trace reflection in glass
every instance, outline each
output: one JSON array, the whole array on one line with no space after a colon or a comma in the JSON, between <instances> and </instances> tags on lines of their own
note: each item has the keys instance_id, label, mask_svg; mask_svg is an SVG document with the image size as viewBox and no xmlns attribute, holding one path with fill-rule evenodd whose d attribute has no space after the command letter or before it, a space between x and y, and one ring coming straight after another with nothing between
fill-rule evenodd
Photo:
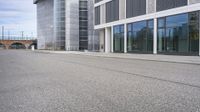
<instances>
[{"instance_id":1,"label":"reflection in glass","mask_svg":"<svg viewBox=\"0 0 200 112\"><path fill-rule=\"evenodd\" d=\"M153 20L148 20L150 21L144 21L128 24L127 29L128 30L127 35L127 44L128 42L127 48L128 52L152 52L153 50Z\"/></svg>"},{"instance_id":2,"label":"reflection in glass","mask_svg":"<svg viewBox=\"0 0 200 112\"><path fill-rule=\"evenodd\" d=\"M189 39L190 43L189 50L191 52L198 52L199 50L199 13L197 12L193 12L189 14Z\"/></svg>"},{"instance_id":3,"label":"reflection in glass","mask_svg":"<svg viewBox=\"0 0 200 112\"><path fill-rule=\"evenodd\" d=\"M54 37L55 46L54 44L55 50L65 50L65 0L55 0L54 3L55 7L54 14L54 21L55 19L54 23L55 21L54 26L55 26L54 29L55 34Z\"/></svg>"},{"instance_id":4,"label":"reflection in glass","mask_svg":"<svg viewBox=\"0 0 200 112\"><path fill-rule=\"evenodd\" d=\"M114 52L123 52L124 50L124 25L117 25L119 26L114 26L113 32L113 36L114 40L113 38L114 43L113 41L114 47Z\"/></svg>"},{"instance_id":5,"label":"reflection in glass","mask_svg":"<svg viewBox=\"0 0 200 112\"><path fill-rule=\"evenodd\" d=\"M197 12L193 12L191 13L183 14L172 16L167 17L158 19L158 52L167 53L198 53L199 49L199 13Z\"/></svg>"}]
</instances>

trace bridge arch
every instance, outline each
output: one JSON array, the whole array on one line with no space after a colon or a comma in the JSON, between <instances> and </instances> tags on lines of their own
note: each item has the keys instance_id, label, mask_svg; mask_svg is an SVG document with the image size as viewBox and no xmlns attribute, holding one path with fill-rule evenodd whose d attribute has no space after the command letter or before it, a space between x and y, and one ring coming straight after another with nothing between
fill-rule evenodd
<instances>
[{"instance_id":1,"label":"bridge arch","mask_svg":"<svg viewBox=\"0 0 200 112\"><path fill-rule=\"evenodd\" d=\"M0 43L0 49L6 49L6 46L4 44Z\"/></svg>"},{"instance_id":2,"label":"bridge arch","mask_svg":"<svg viewBox=\"0 0 200 112\"><path fill-rule=\"evenodd\" d=\"M28 50L29 48L30 50L33 45L36 50L37 48L37 43L32 43L28 46Z\"/></svg>"},{"instance_id":3,"label":"bridge arch","mask_svg":"<svg viewBox=\"0 0 200 112\"><path fill-rule=\"evenodd\" d=\"M9 47L9 49L26 49L26 47L23 43L17 42L12 43Z\"/></svg>"}]
</instances>

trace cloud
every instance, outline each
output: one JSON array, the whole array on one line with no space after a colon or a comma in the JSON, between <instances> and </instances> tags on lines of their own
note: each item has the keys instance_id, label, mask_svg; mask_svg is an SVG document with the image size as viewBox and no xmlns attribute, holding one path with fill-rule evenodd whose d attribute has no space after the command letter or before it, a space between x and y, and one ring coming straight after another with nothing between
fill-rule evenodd
<instances>
[{"instance_id":1,"label":"cloud","mask_svg":"<svg viewBox=\"0 0 200 112\"><path fill-rule=\"evenodd\" d=\"M5 30L12 30L19 31L23 31L28 33L33 32L34 35L36 35L36 7L33 3L33 0L0 0L0 26L4 26L5 28Z\"/></svg>"}]
</instances>

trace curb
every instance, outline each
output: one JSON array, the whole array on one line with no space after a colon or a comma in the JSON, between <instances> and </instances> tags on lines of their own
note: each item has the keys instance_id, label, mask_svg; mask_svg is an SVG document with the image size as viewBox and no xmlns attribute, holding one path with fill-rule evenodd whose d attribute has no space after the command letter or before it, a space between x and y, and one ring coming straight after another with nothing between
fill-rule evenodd
<instances>
[{"instance_id":1,"label":"curb","mask_svg":"<svg viewBox=\"0 0 200 112\"><path fill-rule=\"evenodd\" d=\"M100 55L86 54L91 52L79 52L81 53L77 52L73 52L59 51L61 52L57 51L47 51L35 50L34 52L42 53L57 54L65 54L80 55L89 56L96 57L111 58L121 59L132 60L136 60L151 61L160 62L175 63L185 64L196 65L200 65L200 63L194 62L187 62L183 61L185 62L170 60L164 60L150 59L139 58L135 57L134 59L134 57L130 58L132 57L127 57L113 56Z\"/></svg>"}]
</instances>

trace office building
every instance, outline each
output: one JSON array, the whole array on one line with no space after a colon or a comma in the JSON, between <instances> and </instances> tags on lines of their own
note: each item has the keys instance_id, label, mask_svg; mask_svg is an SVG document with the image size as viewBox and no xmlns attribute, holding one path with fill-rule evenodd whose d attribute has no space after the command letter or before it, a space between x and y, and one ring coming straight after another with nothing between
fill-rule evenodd
<instances>
[{"instance_id":1,"label":"office building","mask_svg":"<svg viewBox=\"0 0 200 112\"><path fill-rule=\"evenodd\" d=\"M34 4L37 4L37 20L38 42L38 48L41 49L63 50L75 51L80 50L90 50L94 51L98 50L98 39L96 35L97 34L94 30L93 18L94 6L93 0L33 0Z\"/></svg>"},{"instance_id":2,"label":"office building","mask_svg":"<svg viewBox=\"0 0 200 112\"><path fill-rule=\"evenodd\" d=\"M139 53L162 54L189 55L200 55L200 38L200 0L95 0L95 6L94 4L95 14L95 30L100 32L98 36L100 41L100 51L107 52L132 53Z\"/></svg>"}]
</instances>

